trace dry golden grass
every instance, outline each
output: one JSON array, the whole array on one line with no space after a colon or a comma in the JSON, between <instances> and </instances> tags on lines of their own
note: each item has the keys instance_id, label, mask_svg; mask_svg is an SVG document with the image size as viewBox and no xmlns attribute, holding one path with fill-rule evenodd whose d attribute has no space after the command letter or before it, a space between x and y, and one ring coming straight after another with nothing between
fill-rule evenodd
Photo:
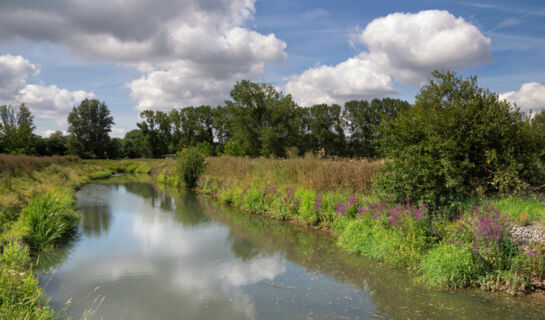
<instances>
[{"instance_id":1,"label":"dry golden grass","mask_svg":"<svg viewBox=\"0 0 545 320\"><path fill-rule=\"evenodd\" d=\"M269 184L299 186L305 188L318 191L348 190L352 192L365 193L370 190L372 179L384 161L345 159L337 159L333 160L310 157L291 159L274 159L258 158L254 159L237 157L223 156L207 158L206 174L210 175L249 181L262 181Z\"/></svg>"},{"instance_id":2,"label":"dry golden grass","mask_svg":"<svg viewBox=\"0 0 545 320\"><path fill-rule=\"evenodd\" d=\"M75 162L81 160L76 156L62 156L40 157L24 155L20 155L0 154L0 174L9 174L10 176L14 176L24 174L29 175L36 170L44 168L53 164L61 165L66 163Z\"/></svg>"}]
</instances>

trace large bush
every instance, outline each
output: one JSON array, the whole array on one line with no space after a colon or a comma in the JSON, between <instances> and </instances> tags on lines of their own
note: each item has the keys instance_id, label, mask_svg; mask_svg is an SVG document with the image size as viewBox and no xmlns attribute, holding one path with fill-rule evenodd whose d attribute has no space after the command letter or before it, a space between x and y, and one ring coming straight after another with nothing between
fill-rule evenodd
<instances>
[{"instance_id":1,"label":"large bush","mask_svg":"<svg viewBox=\"0 0 545 320\"><path fill-rule=\"evenodd\" d=\"M205 166L205 159L203 155L199 152L197 148L193 147L180 151L177 155L177 172L179 177L186 187L191 188L195 188L198 177L202 174Z\"/></svg>"},{"instance_id":2,"label":"large bush","mask_svg":"<svg viewBox=\"0 0 545 320\"><path fill-rule=\"evenodd\" d=\"M392 160L386 163L376 181L378 189L398 202L408 196L436 207L450 205L457 200L462 200L472 196L490 193L506 193L523 189L528 183L532 183L532 173L538 164L538 142L534 139L528 118L516 108L511 106L508 102L499 100L497 94L477 86L477 81L475 77L465 79L451 72L442 73L435 71L433 76L416 97L414 106L402 112L394 119L383 125L380 146L382 153Z\"/></svg>"}]
</instances>

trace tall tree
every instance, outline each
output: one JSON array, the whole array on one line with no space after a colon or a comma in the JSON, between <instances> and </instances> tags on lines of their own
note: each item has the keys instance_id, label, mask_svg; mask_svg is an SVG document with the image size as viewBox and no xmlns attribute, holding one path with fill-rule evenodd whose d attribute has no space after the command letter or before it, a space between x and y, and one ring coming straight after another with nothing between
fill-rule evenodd
<instances>
[{"instance_id":1,"label":"tall tree","mask_svg":"<svg viewBox=\"0 0 545 320\"><path fill-rule=\"evenodd\" d=\"M322 104L312 106L307 114L310 118L308 119L309 131L309 142L310 150L317 151L324 149L326 154L342 156L345 155L345 151L346 139L342 125L341 108L337 103L332 105Z\"/></svg>"},{"instance_id":2,"label":"tall tree","mask_svg":"<svg viewBox=\"0 0 545 320\"><path fill-rule=\"evenodd\" d=\"M19 107L13 107L10 105L4 105L0 106L0 116L1 120L0 127L0 139L3 151L9 153L18 154L23 153L30 154L34 152L33 145L33 132L35 128L33 121L33 117L29 109L22 103Z\"/></svg>"},{"instance_id":3,"label":"tall tree","mask_svg":"<svg viewBox=\"0 0 545 320\"><path fill-rule=\"evenodd\" d=\"M347 143L347 155L354 157L378 157L379 155L376 146L375 141L380 135L380 123L393 117L399 112L409 107L409 103L405 101L397 99L385 98L381 99L375 98L370 103L364 100L360 101L355 100L346 102L343 114L344 125L348 132L349 136Z\"/></svg>"},{"instance_id":4,"label":"tall tree","mask_svg":"<svg viewBox=\"0 0 545 320\"><path fill-rule=\"evenodd\" d=\"M273 86L263 83L255 83L247 80L243 80L236 83L233 89L230 93L232 101L226 101L226 104L232 114L232 119L231 126L234 143L241 144L245 154L254 157L259 156L261 152L261 143L260 139L264 125L266 124L266 115L267 105L270 105L280 98L280 95Z\"/></svg>"},{"instance_id":5,"label":"tall tree","mask_svg":"<svg viewBox=\"0 0 545 320\"><path fill-rule=\"evenodd\" d=\"M84 158L103 158L107 157L109 148L111 127L114 123L113 119L106 104L95 99L84 99L77 108L74 106L67 119L69 124L68 132L71 134L69 146L71 153L74 153Z\"/></svg>"}]
</instances>

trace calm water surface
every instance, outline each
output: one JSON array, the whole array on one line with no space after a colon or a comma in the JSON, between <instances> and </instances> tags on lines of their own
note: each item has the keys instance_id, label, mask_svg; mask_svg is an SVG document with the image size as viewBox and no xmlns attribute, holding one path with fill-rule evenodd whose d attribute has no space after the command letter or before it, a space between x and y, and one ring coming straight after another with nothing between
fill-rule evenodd
<instances>
[{"instance_id":1,"label":"calm water surface","mask_svg":"<svg viewBox=\"0 0 545 320\"><path fill-rule=\"evenodd\" d=\"M350 254L338 248L330 236L265 218L241 213L234 209L223 206L205 196L183 193L172 196L157 190L150 183L93 184L85 186L77 195L78 204L83 217L80 237L68 246L40 256L41 282L55 309L77 320L88 314L93 319L395 319L545 319L545 299L541 297L512 298L483 292L455 292L431 290L414 284L412 277L405 271L362 257Z\"/></svg>"}]
</instances>

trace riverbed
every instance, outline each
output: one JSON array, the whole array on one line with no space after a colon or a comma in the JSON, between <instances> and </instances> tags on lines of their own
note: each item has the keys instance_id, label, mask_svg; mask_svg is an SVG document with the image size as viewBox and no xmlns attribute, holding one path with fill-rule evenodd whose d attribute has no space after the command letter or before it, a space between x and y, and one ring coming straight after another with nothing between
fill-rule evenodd
<instances>
[{"instance_id":1,"label":"riverbed","mask_svg":"<svg viewBox=\"0 0 545 320\"><path fill-rule=\"evenodd\" d=\"M349 253L338 247L330 234L246 213L222 204L207 196L183 191L167 193L146 182L87 184L77 194L77 203L83 218L78 237L67 245L48 253L40 254L40 282L51 304L60 315L79 319L87 317L91 319L426 319L545 319L545 300L542 296L516 297L471 290L450 291L433 289L417 284L410 272L372 259Z\"/></svg>"}]
</instances>

